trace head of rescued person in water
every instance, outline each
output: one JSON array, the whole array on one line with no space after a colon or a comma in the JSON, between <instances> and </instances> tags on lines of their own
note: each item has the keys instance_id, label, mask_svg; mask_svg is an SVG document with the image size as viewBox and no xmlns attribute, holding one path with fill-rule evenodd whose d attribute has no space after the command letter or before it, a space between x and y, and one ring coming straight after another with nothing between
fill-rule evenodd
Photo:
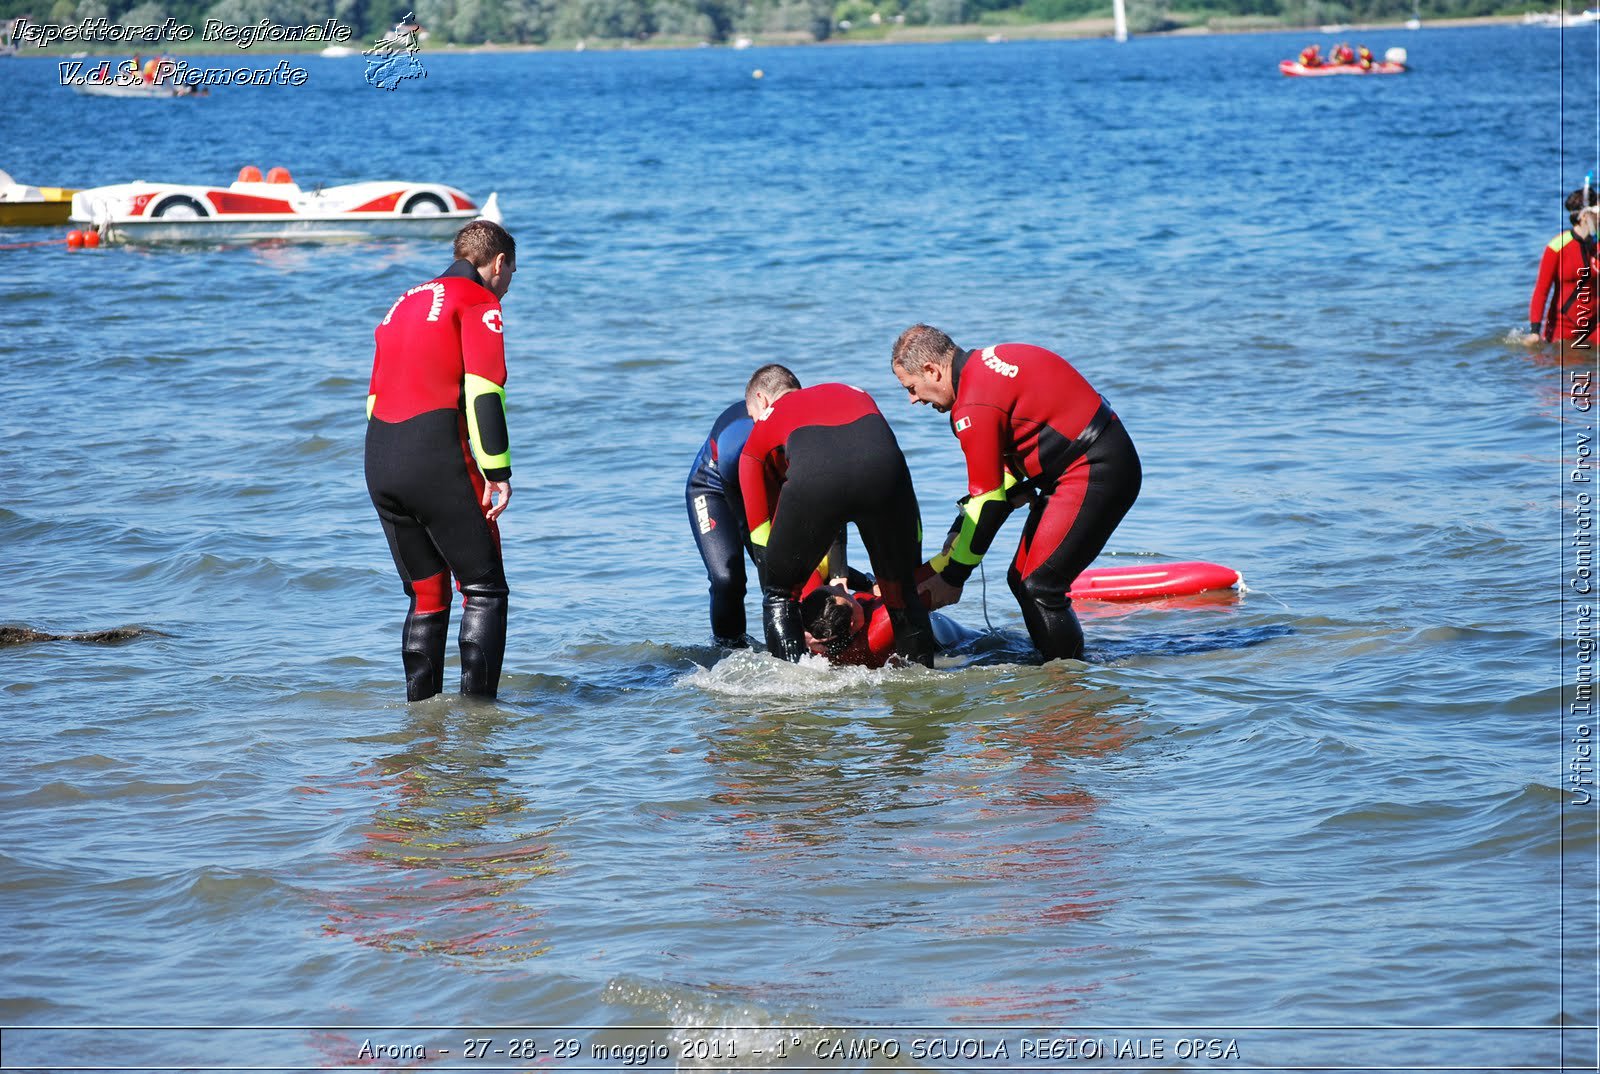
<instances>
[{"instance_id":1,"label":"head of rescued person in water","mask_svg":"<svg viewBox=\"0 0 1600 1074\"><path fill-rule=\"evenodd\" d=\"M457 234L454 241L454 258L471 263L488 289L498 298L503 299L509 290L516 267L515 240L502 226L480 218L465 225Z\"/></svg>"},{"instance_id":2,"label":"head of rescued person in water","mask_svg":"<svg viewBox=\"0 0 1600 1074\"><path fill-rule=\"evenodd\" d=\"M805 632L805 642L812 653L828 657L836 657L847 648L866 623L865 612L861 605L847 590L837 586L821 586L809 593L801 602L801 619Z\"/></svg>"},{"instance_id":3,"label":"head of rescued person in water","mask_svg":"<svg viewBox=\"0 0 1600 1074\"><path fill-rule=\"evenodd\" d=\"M917 324L905 330L896 341L892 354L892 368L901 385L906 389L913 404L927 404L940 413L948 413L955 402L954 363L961 350L945 332L926 324Z\"/></svg>"},{"instance_id":4,"label":"head of rescued person in water","mask_svg":"<svg viewBox=\"0 0 1600 1074\"><path fill-rule=\"evenodd\" d=\"M754 420L760 420L768 413L775 402L787 393L801 388L800 382L794 373L781 364L769 363L756 370L747 383L745 398L747 413Z\"/></svg>"}]
</instances>

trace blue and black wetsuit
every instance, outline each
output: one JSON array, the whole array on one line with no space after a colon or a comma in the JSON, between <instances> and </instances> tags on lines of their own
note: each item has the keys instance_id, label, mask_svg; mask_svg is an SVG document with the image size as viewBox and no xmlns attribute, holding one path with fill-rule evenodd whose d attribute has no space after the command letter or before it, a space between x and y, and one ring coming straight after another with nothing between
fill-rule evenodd
<instances>
[{"instance_id":1,"label":"blue and black wetsuit","mask_svg":"<svg viewBox=\"0 0 1600 1074\"><path fill-rule=\"evenodd\" d=\"M745 602L747 576L744 559L750 541L739 484L739 457L753 424L742 401L728 407L715 421L708 437L695 459L686 484L686 502L692 531L705 566L710 585L710 616L713 633L722 645L745 646L746 617Z\"/></svg>"}]
</instances>

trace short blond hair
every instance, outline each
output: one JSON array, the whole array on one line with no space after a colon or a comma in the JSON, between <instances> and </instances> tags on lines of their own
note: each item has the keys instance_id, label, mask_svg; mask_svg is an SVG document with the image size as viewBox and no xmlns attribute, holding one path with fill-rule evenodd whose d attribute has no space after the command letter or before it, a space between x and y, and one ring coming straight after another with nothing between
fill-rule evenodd
<instances>
[{"instance_id":1,"label":"short blond hair","mask_svg":"<svg viewBox=\"0 0 1600 1074\"><path fill-rule=\"evenodd\" d=\"M756 393L760 392L770 397L778 395L783 391L800 389L801 385L796 375L785 366L775 363L771 363L758 368L747 383L745 398L748 403L752 401Z\"/></svg>"}]
</instances>

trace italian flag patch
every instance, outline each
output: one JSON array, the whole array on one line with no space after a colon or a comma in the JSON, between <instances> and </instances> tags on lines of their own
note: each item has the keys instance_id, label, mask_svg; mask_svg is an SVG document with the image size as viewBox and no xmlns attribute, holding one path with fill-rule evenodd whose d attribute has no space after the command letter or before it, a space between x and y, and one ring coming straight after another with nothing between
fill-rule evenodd
<instances>
[{"instance_id":1,"label":"italian flag patch","mask_svg":"<svg viewBox=\"0 0 1600 1074\"><path fill-rule=\"evenodd\" d=\"M957 420L954 424L954 429L957 434L967 429L970 425L970 417L964 417Z\"/></svg>"}]
</instances>

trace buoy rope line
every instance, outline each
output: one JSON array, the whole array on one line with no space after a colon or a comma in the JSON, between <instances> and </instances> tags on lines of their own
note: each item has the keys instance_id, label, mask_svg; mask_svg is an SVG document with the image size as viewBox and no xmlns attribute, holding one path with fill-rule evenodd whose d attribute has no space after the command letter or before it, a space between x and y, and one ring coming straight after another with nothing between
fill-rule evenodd
<instances>
[{"instance_id":1,"label":"buoy rope line","mask_svg":"<svg viewBox=\"0 0 1600 1074\"><path fill-rule=\"evenodd\" d=\"M15 243L0 244L0 249L17 249L65 244L69 241L66 237L54 239Z\"/></svg>"}]
</instances>

